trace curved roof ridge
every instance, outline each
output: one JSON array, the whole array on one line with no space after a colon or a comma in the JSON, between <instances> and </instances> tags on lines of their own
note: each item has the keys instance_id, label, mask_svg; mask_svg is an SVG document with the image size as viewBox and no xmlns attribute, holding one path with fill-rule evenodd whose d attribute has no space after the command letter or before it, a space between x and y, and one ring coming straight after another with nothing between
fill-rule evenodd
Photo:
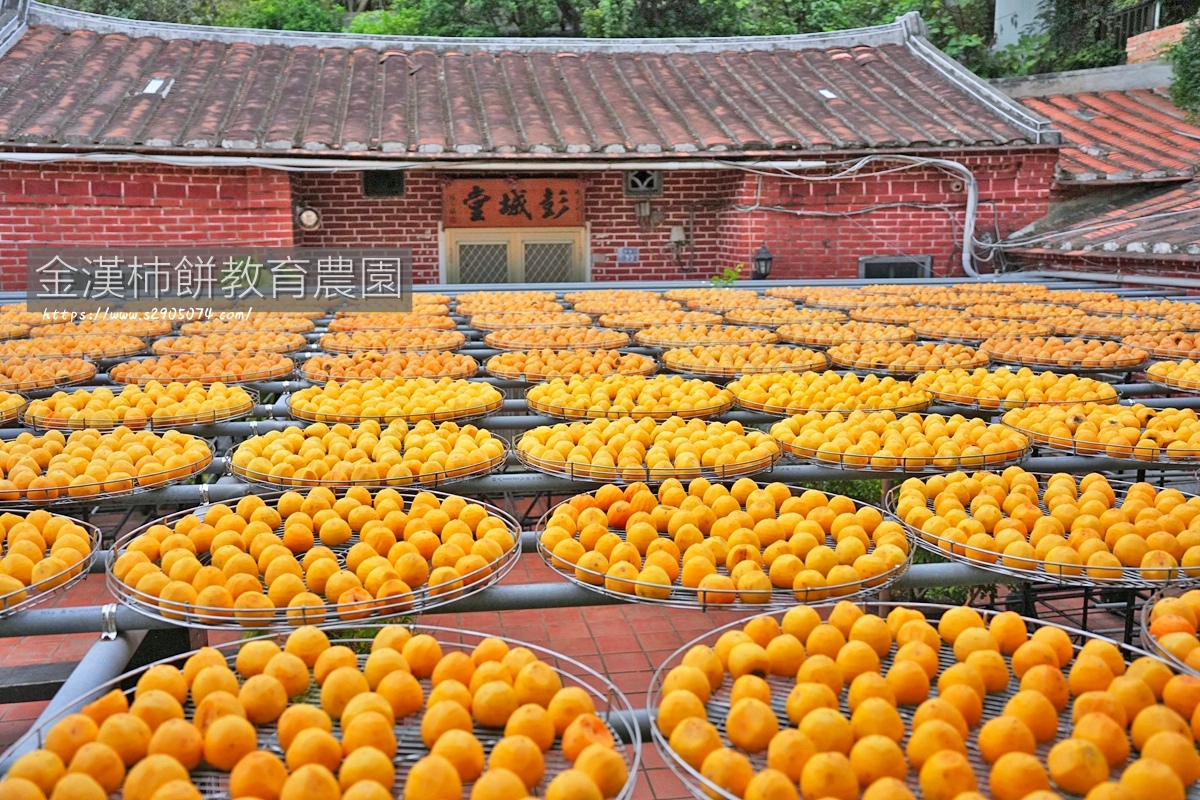
<instances>
[{"instance_id":1,"label":"curved roof ridge","mask_svg":"<svg viewBox=\"0 0 1200 800\"><path fill-rule=\"evenodd\" d=\"M575 37L523 38L519 37L452 37L373 35L350 33L281 31L197 25L125 19L79 11L30 0L28 4L28 25L47 25L74 30L88 30L100 33L123 33L132 37L203 40L232 43L354 49L363 47L379 50L428 50L436 53L453 52L519 52L523 53L571 51L585 53L676 53L721 52L733 50L793 50L900 44L915 36L924 36L926 31L918 13L912 12L883 25L828 32L758 36L607 39Z\"/></svg>"}]
</instances>

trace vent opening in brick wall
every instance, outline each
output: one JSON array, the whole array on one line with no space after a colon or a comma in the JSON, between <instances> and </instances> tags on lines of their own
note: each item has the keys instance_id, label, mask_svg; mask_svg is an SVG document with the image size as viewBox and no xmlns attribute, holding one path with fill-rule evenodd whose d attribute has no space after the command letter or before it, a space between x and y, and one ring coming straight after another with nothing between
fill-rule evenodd
<instances>
[{"instance_id":1,"label":"vent opening in brick wall","mask_svg":"<svg viewBox=\"0 0 1200 800\"><path fill-rule=\"evenodd\" d=\"M624 177L624 192L627 197L643 199L662 196L663 190L663 172L658 170L631 170L623 173Z\"/></svg>"},{"instance_id":2,"label":"vent opening in brick wall","mask_svg":"<svg viewBox=\"0 0 1200 800\"><path fill-rule=\"evenodd\" d=\"M368 170L362 172L362 194L367 197L405 197L405 173L401 170Z\"/></svg>"}]
</instances>

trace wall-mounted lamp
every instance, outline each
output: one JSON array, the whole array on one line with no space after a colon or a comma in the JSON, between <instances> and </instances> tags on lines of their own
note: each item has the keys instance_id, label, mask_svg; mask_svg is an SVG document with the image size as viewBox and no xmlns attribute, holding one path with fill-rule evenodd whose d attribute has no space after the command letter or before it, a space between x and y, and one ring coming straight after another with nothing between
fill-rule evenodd
<instances>
[{"instance_id":1,"label":"wall-mounted lamp","mask_svg":"<svg viewBox=\"0 0 1200 800\"><path fill-rule=\"evenodd\" d=\"M669 239L671 246L673 250L676 264L682 264L682 252L687 243L687 235L683 226L672 226Z\"/></svg>"},{"instance_id":2,"label":"wall-mounted lamp","mask_svg":"<svg viewBox=\"0 0 1200 800\"><path fill-rule=\"evenodd\" d=\"M752 278L758 280L763 280L767 279L771 271L773 256L768 249L764 241L754 257L754 269Z\"/></svg>"},{"instance_id":3,"label":"wall-mounted lamp","mask_svg":"<svg viewBox=\"0 0 1200 800\"><path fill-rule=\"evenodd\" d=\"M321 215L317 209L307 206L299 206L295 212L295 216L298 226L305 230L315 230L321 225Z\"/></svg>"}]
</instances>

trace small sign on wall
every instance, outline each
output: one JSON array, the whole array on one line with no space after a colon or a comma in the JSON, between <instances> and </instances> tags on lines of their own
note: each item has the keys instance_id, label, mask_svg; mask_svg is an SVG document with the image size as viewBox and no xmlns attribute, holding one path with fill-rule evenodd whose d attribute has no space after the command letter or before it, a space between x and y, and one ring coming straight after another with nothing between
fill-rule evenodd
<instances>
[{"instance_id":1,"label":"small sign on wall","mask_svg":"<svg viewBox=\"0 0 1200 800\"><path fill-rule=\"evenodd\" d=\"M446 227L580 227L584 225L582 184L580 180L532 178L512 181L504 179L458 179L447 182L443 195L444 223Z\"/></svg>"},{"instance_id":2,"label":"small sign on wall","mask_svg":"<svg viewBox=\"0 0 1200 800\"><path fill-rule=\"evenodd\" d=\"M617 263L630 264L635 264L639 262L640 258L640 249L637 247L621 247L617 249Z\"/></svg>"}]
</instances>

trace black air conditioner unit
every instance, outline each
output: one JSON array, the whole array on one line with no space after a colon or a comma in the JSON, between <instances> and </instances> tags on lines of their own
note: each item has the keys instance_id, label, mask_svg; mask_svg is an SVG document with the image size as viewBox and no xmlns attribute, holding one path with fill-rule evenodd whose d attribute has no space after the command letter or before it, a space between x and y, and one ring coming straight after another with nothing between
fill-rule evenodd
<instances>
[{"instance_id":1,"label":"black air conditioner unit","mask_svg":"<svg viewBox=\"0 0 1200 800\"><path fill-rule=\"evenodd\" d=\"M893 279L911 279L930 278L932 274L932 256L873 257L859 257L859 278L864 279L882 280Z\"/></svg>"}]
</instances>

